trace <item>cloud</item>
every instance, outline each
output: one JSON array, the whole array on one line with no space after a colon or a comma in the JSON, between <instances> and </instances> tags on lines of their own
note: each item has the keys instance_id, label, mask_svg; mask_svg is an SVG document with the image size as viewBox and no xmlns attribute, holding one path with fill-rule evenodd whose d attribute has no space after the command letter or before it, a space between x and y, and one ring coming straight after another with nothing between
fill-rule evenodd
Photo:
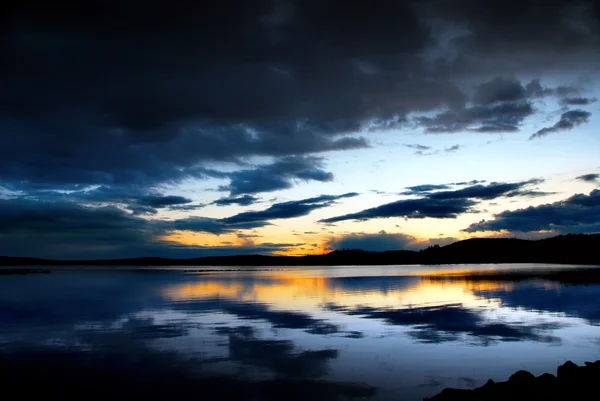
<instances>
[{"instance_id":1,"label":"cloud","mask_svg":"<svg viewBox=\"0 0 600 401\"><path fill-rule=\"evenodd\" d=\"M522 341L557 342L558 338L541 334L545 330L549 329L546 325L533 325L513 324L486 319L481 312L467 308L460 304L448 304L444 305L415 307L403 309L385 308L376 308L367 306L347 307L331 304L326 304L325 309L352 315L356 315L369 319L380 319L391 325L406 326L413 328L409 335L423 342L438 343L458 340L460 334L466 334L482 340L480 345L489 345L490 340L511 341Z\"/></svg>"},{"instance_id":2,"label":"cloud","mask_svg":"<svg viewBox=\"0 0 600 401\"><path fill-rule=\"evenodd\" d=\"M200 232L204 232L217 235L235 232L239 230L246 230L258 228L270 225L270 223L264 220L234 222L223 219L218 219L207 217L202 217L195 216L176 220L167 225L172 230L189 231Z\"/></svg>"},{"instance_id":3,"label":"cloud","mask_svg":"<svg viewBox=\"0 0 600 401\"><path fill-rule=\"evenodd\" d=\"M257 202L259 198L249 195L244 195L240 197L227 197L216 200L212 203L218 206L226 206L236 204L242 206L248 206L253 204Z\"/></svg>"},{"instance_id":4,"label":"cloud","mask_svg":"<svg viewBox=\"0 0 600 401\"><path fill-rule=\"evenodd\" d=\"M457 7L440 1L412 2L379 0L354 5L346 2L248 2L225 0L222 7L205 7L194 2L178 1L167 9L154 3L144 5L144 18L140 20L138 2L124 1L111 7L110 13L90 13L77 5L49 7L42 1L18 2L3 11L3 39L0 52L5 60L0 80L0 129L5 133L0 140L0 175L7 181L51 185L127 185L136 183L148 186L208 177L203 169L215 161L237 163L254 155L277 158L368 147L369 141L361 133L371 127L385 129L401 127L409 121L408 116L435 113L435 117L422 121L428 132L476 131L481 132L513 132L533 111L517 81L505 76L524 74L542 75L557 70L598 65L597 5L582 1L553 1L541 11L535 0L521 2L460 0Z\"/></svg>"},{"instance_id":5,"label":"cloud","mask_svg":"<svg viewBox=\"0 0 600 401\"><path fill-rule=\"evenodd\" d=\"M253 229L271 225L270 220L287 219L301 217L309 214L314 210L331 206L338 200L359 195L353 192L340 195L323 195L316 197L293 201L276 203L264 210L243 212L224 218L218 219L207 217L191 217L177 220L168 223L168 227L173 230L177 230L201 232L205 232L218 235L222 234L235 232L241 230Z\"/></svg>"},{"instance_id":6,"label":"cloud","mask_svg":"<svg viewBox=\"0 0 600 401\"><path fill-rule=\"evenodd\" d=\"M450 147L439 150L431 150L431 147L417 144L409 145L406 144L402 146L417 150L413 154L423 156L436 155L442 153L451 153L455 152L462 147L459 145L454 145Z\"/></svg>"},{"instance_id":7,"label":"cloud","mask_svg":"<svg viewBox=\"0 0 600 401\"><path fill-rule=\"evenodd\" d=\"M460 214L470 211L472 207L477 203L468 199L441 199L420 198L422 199L401 200L376 207L364 210L360 212L348 214L320 220L321 223L334 223L347 220L367 220L375 218L403 217L406 218L455 218Z\"/></svg>"},{"instance_id":8,"label":"cloud","mask_svg":"<svg viewBox=\"0 0 600 401\"><path fill-rule=\"evenodd\" d=\"M199 209L204 207L207 205L201 204L188 204L184 205L177 205L169 206L168 210L177 211L190 211Z\"/></svg>"},{"instance_id":9,"label":"cloud","mask_svg":"<svg viewBox=\"0 0 600 401\"><path fill-rule=\"evenodd\" d=\"M326 243L327 248L335 250L348 249L359 249L367 251L374 251L379 252L393 250L419 250L435 244L444 245L458 241L454 238L441 238L426 240L420 240L413 236L400 233L388 233L382 230L378 233L353 233L330 238Z\"/></svg>"},{"instance_id":10,"label":"cloud","mask_svg":"<svg viewBox=\"0 0 600 401\"><path fill-rule=\"evenodd\" d=\"M446 133L465 132L469 131L483 133L512 132L517 132L525 118L534 114L533 106L528 102L504 102L506 103L479 105L465 108L455 111L447 111L437 114L433 117L416 117L416 123L423 127L427 133Z\"/></svg>"},{"instance_id":11,"label":"cloud","mask_svg":"<svg viewBox=\"0 0 600 401\"><path fill-rule=\"evenodd\" d=\"M241 170L226 174L231 179L230 184L219 188L230 192L232 196L243 194L251 194L263 192L268 192L285 189L292 187L294 181L312 181L327 182L333 180L333 175L321 169L323 161L321 158L313 157L303 157L296 156L281 158L271 164L259 166L253 169Z\"/></svg>"},{"instance_id":12,"label":"cloud","mask_svg":"<svg viewBox=\"0 0 600 401\"><path fill-rule=\"evenodd\" d=\"M428 185L423 187L428 191L415 192L411 190L402 194L416 194L424 196L418 199L401 200L358 212L320 220L323 223L333 223L348 220L366 220L376 218L400 217L409 218L455 218L461 214L472 212L474 207L482 200L491 200L501 197L530 196L539 196L549 194L522 188L541 183L544 180L532 179L532 180L514 183L501 183L493 182L485 186L478 184L456 190L431 192L432 186Z\"/></svg>"},{"instance_id":13,"label":"cloud","mask_svg":"<svg viewBox=\"0 0 600 401\"><path fill-rule=\"evenodd\" d=\"M300 200L277 203L261 211L245 212L221 219L195 216L181 219L171 220L145 219L139 215L153 215L156 209L142 205L138 207L129 205L130 212L115 206L87 206L74 202L62 200L37 200L25 198L0 199L0 255L49 257L61 259L119 257L158 256L185 257L234 254L269 253L298 245L272 243L256 244L252 243L244 246L216 247L185 246L161 239L175 231L186 231L203 232L218 235L263 227L271 224L271 220L294 218L306 215L314 210L330 206L341 199L357 196L357 192L339 195L326 195ZM182 200L158 198L161 206Z\"/></svg>"},{"instance_id":14,"label":"cloud","mask_svg":"<svg viewBox=\"0 0 600 401\"><path fill-rule=\"evenodd\" d=\"M452 184L423 184L409 187L405 187L408 191L401 193L404 194L410 195L415 194L419 194L432 191L450 189Z\"/></svg>"},{"instance_id":15,"label":"cloud","mask_svg":"<svg viewBox=\"0 0 600 401\"><path fill-rule=\"evenodd\" d=\"M60 189L36 188L28 185L13 193L11 197L50 202L69 202L78 203L85 206L117 206L128 210L137 215L156 215L160 209L189 211L204 207L204 204L192 204L193 200L185 197L173 195L166 195L156 190L139 186L108 186L104 185L93 187L72 187L68 186Z\"/></svg>"},{"instance_id":16,"label":"cloud","mask_svg":"<svg viewBox=\"0 0 600 401\"><path fill-rule=\"evenodd\" d=\"M474 103L482 105L487 105L496 103L520 101L526 98L527 93L526 88L522 86L521 82L515 79L507 79L503 77L497 77L489 81L481 84L476 87L473 96Z\"/></svg>"},{"instance_id":17,"label":"cloud","mask_svg":"<svg viewBox=\"0 0 600 401\"><path fill-rule=\"evenodd\" d=\"M225 360L237 362L263 369L267 369L279 377L302 378L316 378L324 376L328 373L328 362L338 357L338 351L333 349L297 351L293 342L289 340L260 339L256 337L252 328L248 326L243 326L239 329L223 328L217 329L217 333L228 336L229 357Z\"/></svg>"},{"instance_id":18,"label":"cloud","mask_svg":"<svg viewBox=\"0 0 600 401\"><path fill-rule=\"evenodd\" d=\"M326 334L351 334L356 332L349 332L334 324L327 322L326 320L315 318L309 314L297 311L277 310L273 309L269 305L257 302L251 303L237 301L237 300L224 297L218 298L208 298L175 306L177 310L189 313L199 313L218 312L233 315L242 320L262 320L271 324L273 328L286 329L301 330L311 334L315 334L319 335ZM237 330L233 331L223 328L218 333L225 334L242 334ZM248 329L242 329L245 333L249 334ZM272 280L268 279L268 284L272 284Z\"/></svg>"},{"instance_id":19,"label":"cloud","mask_svg":"<svg viewBox=\"0 0 600 401\"><path fill-rule=\"evenodd\" d=\"M510 211L509 210L496 214L492 220L484 220L472 224L462 231L468 232L489 231L499 231L504 230L525 232L547 230L552 230L562 233L575 233L600 232L600 190L594 190L588 194L577 194L562 201Z\"/></svg>"},{"instance_id":20,"label":"cloud","mask_svg":"<svg viewBox=\"0 0 600 401\"><path fill-rule=\"evenodd\" d=\"M141 197L137 199L137 203L141 205L148 206L154 208L162 208L172 206L176 206L191 203L192 201L191 199L180 196L159 196L147 195Z\"/></svg>"},{"instance_id":21,"label":"cloud","mask_svg":"<svg viewBox=\"0 0 600 401\"><path fill-rule=\"evenodd\" d=\"M576 180L584 182L593 183L600 182L600 174L594 173L589 173L591 174L587 174L576 177L575 180Z\"/></svg>"},{"instance_id":22,"label":"cloud","mask_svg":"<svg viewBox=\"0 0 600 401\"><path fill-rule=\"evenodd\" d=\"M503 183L493 182L486 185L474 185L461 189L449 191L441 191L432 193L427 196L433 199L473 199L492 200L500 197L507 196L511 197L518 196L525 194L530 194L531 191L522 191L524 187L541 183L544 180L534 179L533 180L511 183Z\"/></svg>"},{"instance_id":23,"label":"cloud","mask_svg":"<svg viewBox=\"0 0 600 401\"><path fill-rule=\"evenodd\" d=\"M440 190L450 190L454 186L476 185L486 183L486 180L473 180L466 182L457 182L445 184L425 184L407 187L406 186L407 191L401 192L400 195L419 195L423 193L435 191Z\"/></svg>"},{"instance_id":24,"label":"cloud","mask_svg":"<svg viewBox=\"0 0 600 401\"><path fill-rule=\"evenodd\" d=\"M546 127L539 130L535 133L528 138L531 140L545 136L549 134L571 129L584 123L588 123L587 122L592 113L578 109L568 111L562 114L560 119L557 123L550 127Z\"/></svg>"},{"instance_id":25,"label":"cloud","mask_svg":"<svg viewBox=\"0 0 600 401\"><path fill-rule=\"evenodd\" d=\"M586 319L593 325L600 325L600 311L596 305L596 301L600 293L598 286L576 286L566 285L561 287L561 291L555 291L554 289L531 284L520 284L509 291L502 289L490 290L482 291L474 290L475 295L490 299L499 299L504 306L529 310L545 311L553 313L558 313L581 318Z\"/></svg>"},{"instance_id":26,"label":"cloud","mask_svg":"<svg viewBox=\"0 0 600 401\"><path fill-rule=\"evenodd\" d=\"M464 182L459 182L448 184L449 185L458 185L456 186L465 185L471 185L482 184L487 182L487 180L470 180L472 181Z\"/></svg>"},{"instance_id":27,"label":"cloud","mask_svg":"<svg viewBox=\"0 0 600 401\"><path fill-rule=\"evenodd\" d=\"M317 197L300 200L277 203L266 209L261 211L252 211L240 213L222 220L225 224L258 223L275 219L284 219L304 216L317 209L331 206L336 201L340 199L358 196L358 193L352 192L340 195L322 195Z\"/></svg>"},{"instance_id":28,"label":"cloud","mask_svg":"<svg viewBox=\"0 0 600 401\"><path fill-rule=\"evenodd\" d=\"M561 104L565 105L574 106L583 106L591 104L597 101L597 98L591 97L592 98L578 97L565 97L560 100Z\"/></svg>"},{"instance_id":29,"label":"cloud","mask_svg":"<svg viewBox=\"0 0 600 401\"><path fill-rule=\"evenodd\" d=\"M17 199L0 200L0 254L28 256L52 255L58 257L76 254L87 254L91 255L106 254L128 248L134 249L153 244L154 238L160 231L149 221L132 215L114 206L94 207L86 207L70 202L48 202Z\"/></svg>"},{"instance_id":30,"label":"cloud","mask_svg":"<svg viewBox=\"0 0 600 401\"><path fill-rule=\"evenodd\" d=\"M413 149L417 151L426 151L432 149L430 148L432 147L418 144L404 144L405 147Z\"/></svg>"}]
</instances>

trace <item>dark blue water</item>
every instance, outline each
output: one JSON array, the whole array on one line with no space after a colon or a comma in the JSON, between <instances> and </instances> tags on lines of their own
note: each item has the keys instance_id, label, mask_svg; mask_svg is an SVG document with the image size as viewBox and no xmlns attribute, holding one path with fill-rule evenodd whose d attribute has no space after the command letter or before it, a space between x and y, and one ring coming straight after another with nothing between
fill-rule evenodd
<instances>
[{"instance_id":1,"label":"dark blue water","mask_svg":"<svg viewBox=\"0 0 600 401\"><path fill-rule=\"evenodd\" d=\"M56 269L48 275L0 276L0 359L78 370L98 364L103 372L116 371L120 377L134 375L169 386L174 377L190 377L194 380L217 380L226 388L243 388L248 400L279 398L266 390L254 391L256 383L280 383L331 399L419 400L446 387L470 388L481 385L489 378L500 381L521 368L536 374L553 371L568 358L576 363L600 358L600 285L569 285L544 280L506 281L435 280L423 276L423 267L382 267L261 268L225 268L193 273L174 269L161 272L125 269ZM513 265L509 268L549 269L555 266L535 265ZM498 266L462 266L453 269L490 269Z\"/></svg>"}]
</instances>

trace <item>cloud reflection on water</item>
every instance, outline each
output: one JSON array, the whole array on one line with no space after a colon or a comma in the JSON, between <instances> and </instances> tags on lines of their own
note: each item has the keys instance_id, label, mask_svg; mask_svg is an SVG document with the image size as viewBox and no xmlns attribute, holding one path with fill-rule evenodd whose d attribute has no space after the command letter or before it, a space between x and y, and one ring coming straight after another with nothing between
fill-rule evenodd
<instances>
[{"instance_id":1,"label":"cloud reflection on water","mask_svg":"<svg viewBox=\"0 0 600 401\"><path fill-rule=\"evenodd\" d=\"M259 400L271 400L285 385L307 398L343 399L344 394L372 396L375 387L412 386L418 391L432 391L438 381L419 387L429 377L445 376L457 352L467 352L474 367L479 366L475 355L463 348L475 345L482 356L520 349L518 344L526 344L521 358L538 358L534 352L550 354L549 346L569 352L580 327L595 329L600 317L595 300L600 293L600 285L570 286L538 280L520 281L496 280L492 276L476 280L467 277L437 278L416 276L312 277L302 270L285 272L185 274L179 272L145 275L124 272L58 273L40 277L7 277L0 280L0 354L33 356L58 358L78 369L84 369L74 362L78 354L93 370L116 362L126 370L134 367L119 358L134 358L159 373L160 369L148 361L153 358L177 369L189 369L202 380L206 374L221 377L223 387L240 386ZM470 376L467 372L453 372L451 381ZM358 386L363 381L374 387Z\"/></svg>"}]
</instances>

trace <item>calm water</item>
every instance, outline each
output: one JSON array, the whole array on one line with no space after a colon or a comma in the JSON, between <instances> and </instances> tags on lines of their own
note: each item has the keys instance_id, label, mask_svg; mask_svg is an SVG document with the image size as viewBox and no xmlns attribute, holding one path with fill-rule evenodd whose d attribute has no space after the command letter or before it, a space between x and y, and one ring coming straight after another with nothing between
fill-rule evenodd
<instances>
[{"instance_id":1,"label":"calm water","mask_svg":"<svg viewBox=\"0 0 600 401\"><path fill-rule=\"evenodd\" d=\"M103 363L107 369L118 369L121 374L141 374L161 378L167 366L183 375L204 378L219 376L232 384L293 380L302 384L302 388L323 391L328 399L417 400L435 394L445 387L471 388L485 383L488 378L505 381L512 372L524 368L536 374L553 371L568 358L576 363L600 359L600 285L568 285L542 280L510 282L456 280L450 281L422 277L423 273L439 272L441 268L372 266L367 267L279 268L203 268L191 273L175 268L158 272L111 268L53 269L52 275L0 276L0 357L54 358L58 355L75 356L78 362ZM455 270L494 269L493 265L461 265ZM504 268L551 269L556 266L540 265L511 265ZM246 399L261 400L258 392Z\"/></svg>"}]
</instances>

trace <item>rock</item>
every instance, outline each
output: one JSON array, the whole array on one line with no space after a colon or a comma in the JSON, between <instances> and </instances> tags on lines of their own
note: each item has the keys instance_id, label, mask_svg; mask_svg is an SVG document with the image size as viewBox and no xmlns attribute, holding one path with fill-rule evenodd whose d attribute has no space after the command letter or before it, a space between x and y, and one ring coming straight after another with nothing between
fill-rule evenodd
<instances>
[{"instance_id":1,"label":"rock","mask_svg":"<svg viewBox=\"0 0 600 401\"><path fill-rule=\"evenodd\" d=\"M489 395L494 392L496 387L496 383L491 379L489 379L485 384L480 387L476 388L473 390L477 395L477 397L482 397L486 398Z\"/></svg>"},{"instance_id":2,"label":"rock","mask_svg":"<svg viewBox=\"0 0 600 401\"><path fill-rule=\"evenodd\" d=\"M532 385L535 381L535 376L531 373L525 370L520 370L515 373L509 377L508 382L514 385L521 386L528 386Z\"/></svg>"},{"instance_id":3,"label":"rock","mask_svg":"<svg viewBox=\"0 0 600 401\"><path fill-rule=\"evenodd\" d=\"M597 361L593 362L585 362L586 368L587 368L592 371L596 372L600 372L600 361Z\"/></svg>"},{"instance_id":4,"label":"rock","mask_svg":"<svg viewBox=\"0 0 600 401\"><path fill-rule=\"evenodd\" d=\"M465 401L476 400L474 393L470 390L466 390L450 388L446 388L440 393L429 399L429 400L434 401Z\"/></svg>"},{"instance_id":5,"label":"rock","mask_svg":"<svg viewBox=\"0 0 600 401\"><path fill-rule=\"evenodd\" d=\"M557 378L560 380L572 380L576 378L579 372L579 366L575 364L569 360L562 365L557 368Z\"/></svg>"},{"instance_id":6,"label":"rock","mask_svg":"<svg viewBox=\"0 0 600 401\"><path fill-rule=\"evenodd\" d=\"M556 376L552 374L548 373L544 373L536 378L537 383L540 385L546 386L547 385L551 385L555 384L556 380Z\"/></svg>"},{"instance_id":7,"label":"rock","mask_svg":"<svg viewBox=\"0 0 600 401\"><path fill-rule=\"evenodd\" d=\"M597 393L597 388L600 381L600 361L592 362L586 362L585 366L581 367L568 360L566 363L558 367L556 376L546 373L536 377L528 371L522 370L515 372L506 382L495 382L491 379L484 385L473 390L445 389L440 393L428 400L435 401L452 401L456 400L467 401L504 401L508 400L517 401L551 401L588 399L589 394Z\"/></svg>"},{"instance_id":8,"label":"rock","mask_svg":"<svg viewBox=\"0 0 600 401\"><path fill-rule=\"evenodd\" d=\"M484 384L484 385L479 388L489 388L495 386L495 384L494 380L490 379Z\"/></svg>"}]
</instances>

